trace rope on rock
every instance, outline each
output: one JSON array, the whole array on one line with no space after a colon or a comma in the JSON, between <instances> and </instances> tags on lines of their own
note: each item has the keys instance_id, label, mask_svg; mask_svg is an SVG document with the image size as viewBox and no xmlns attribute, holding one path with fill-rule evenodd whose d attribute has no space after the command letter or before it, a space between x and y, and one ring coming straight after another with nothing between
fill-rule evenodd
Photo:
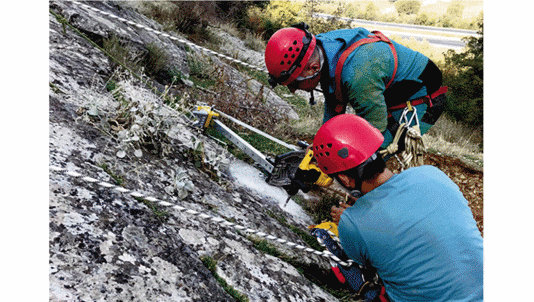
<instances>
[{"instance_id":1,"label":"rope on rock","mask_svg":"<svg viewBox=\"0 0 534 302\"><path fill-rule=\"evenodd\" d=\"M195 44L184 39L178 38L167 33L159 31L123 18L87 5L76 1L71 2L83 8L96 12L120 21L129 25L134 26L138 28L143 29L156 34L175 41L179 43L184 44L189 46L219 57L223 58L232 62L240 64L246 67L258 70L258 71L268 73L267 70L256 66L233 58L216 52L212 50Z\"/></svg>"},{"instance_id":2,"label":"rope on rock","mask_svg":"<svg viewBox=\"0 0 534 302\"><path fill-rule=\"evenodd\" d=\"M196 216L206 221L218 224L223 227L229 228L233 228L237 230L256 235L256 236L287 245L292 248L310 253L327 258L336 262L343 266L350 266L354 264L352 260L345 262L334 255L327 250L321 252L306 246L300 245L278 237L234 223L230 222L223 218L211 216L211 215L183 207L179 205L157 199L157 198L140 193L93 178L79 173L55 166L49 166L50 171L57 173L62 173L70 177L78 178L88 183L96 184L104 188L116 191L116 192L129 194L134 197L144 199L164 207L168 207L190 215Z\"/></svg>"}]
</instances>

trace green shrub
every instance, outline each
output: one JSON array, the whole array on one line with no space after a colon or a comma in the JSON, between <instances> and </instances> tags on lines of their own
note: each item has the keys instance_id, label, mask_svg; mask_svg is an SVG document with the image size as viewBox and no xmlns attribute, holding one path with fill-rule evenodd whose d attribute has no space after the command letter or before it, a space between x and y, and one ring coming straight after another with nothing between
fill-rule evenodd
<instances>
[{"instance_id":1,"label":"green shrub","mask_svg":"<svg viewBox=\"0 0 534 302\"><path fill-rule=\"evenodd\" d=\"M421 2L416 0L399 0L394 3L396 9L399 14L413 15L418 13L421 7Z\"/></svg>"},{"instance_id":2,"label":"green shrub","mask_svg":"<svg viewBox=\"0 0 534 302\"><path fill-rule=\"evenodd\" d=\"M460 54L450 49L445 55L444 84L450 87L449 100L446 110L450 116L457 120L473 126L483 126L483 20L479 21L479 29L478 33L481 37L471 37L463 40L467 41L466 50Z\"/></svg>"},{"instance_id":3,"label":"green shrub","mask_svg":"<svg viewBox=\"0 0 534 302\"><path fill-rule=\"evenodd\" d=\"M452 19L461 19L463 14L464 7L460 1L456 0L452 2L451 2L447 8L447 10L446 15L450 17Z\"/></svg>"},{"instance_id":4,"label":"green shrub","mask_svg":"<svg viewBox=\"0 0 534 302\"><path fill-rule=\"evenodd\" d=\"M305 13L303 9L303 4L299 2L287 1L281 1L277 0L275 1L271 1L263 10L252 7L247 15L249 19L257 23L259 20L259 25L256 30L259 30L266 40L279 29L304 21L304 17ZM252 15L256 13L256 16Z\"/></svg>"},{"instance_id":5,"label":"green shrub","mask_svg":"<svg viewBox=\"0 0 534 302\"><path fill-rule=\"evenodd\" d=\"M344 16L350 18L358 18L360 9L360 4L355 2L349 2L346 7L346 9L344 13Z\"/></svg>"},{"instance_id":6,"label":"green shrub","mask_svg":"<svg viewBox=\"0 0 534 302\"><path fill-rule=\"evenodd\" d=\"M167 75L167 68L169 64L169 60L168 56L164 50L153 43L150 43L145 46L147 52L141 57L140 63L145 69L145 73L148 75L164 82L168 80L166 77Z\"/></svg>"},{"instance_id":7,"label":"green shrub","mask_svg":"<svg viewBox=\"0 0 534 302\"><path fill-rule=\"evenodd\" d=\"M379 11L376 5L372 2L371 2L366 6L365 10L361 16L362 19L371 20L375 20L378 18L379 12Z\"/></svg>"},{"instance_id":8,"label":"green shrub","mask_svg":"<svg viewBox=\"0 0 534 302\"><path fill-rule=\"evenodd\" d=\"M104 38L102 47L113 59L119 62L112 61L113 67L116 68L120 64L128 68L137 74L141 69L141 65L139 61L140 59L139 55L135 54L133 48L126 42L121 41L119 37L115 35L112 35L108 38Z\"/></svg>"},{"instance_id":9,"label":"green shrub","mask_svg":"<svg viewBox=\"0 0 534 302\"><path fill-rule=\"evenodd\" d=\"M214 42L216 36L207 28L216 10L216 4L212 1L143 1L139 8L142 13L164 25L164 30L173 30L187 35L189 39L196 43L203 42Z\"/></svg>"}]
</instances>

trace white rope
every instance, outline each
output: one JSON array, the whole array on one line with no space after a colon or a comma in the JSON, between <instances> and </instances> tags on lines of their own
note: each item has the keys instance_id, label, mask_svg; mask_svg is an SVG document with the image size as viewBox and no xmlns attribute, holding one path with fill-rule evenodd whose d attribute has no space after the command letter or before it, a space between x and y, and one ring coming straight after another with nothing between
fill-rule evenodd
<instances>
[{"instance_id":1,"label":"white rope","mask_svg":"<svg viewBox=\"0 0 534 302\"><path fill-rule=\"evenodd\" d=\"M340 259L327 250L321 252L311 248L282 239L272 235L240 225L228 221L223 218L214 216L186 208L176 204L160 200L154 197L145 195L141 193L137 192L89 177L57 166L49 166L49 168L52 172L61 173L71 177L77 178L86 182L96 184L104 188L114 190L121 193L127 193L134 197L144 199L157 204L161 206L171 208L183 213L199 217L205 221L216 223L224 227L232 227L237 230L256 235L256 236L280 243L296 249L327 258L336 262L343 266L350 266L354 263L351 259L345 262Z\"/></svg>"},{"instance_id":2,"label":"white rope","mask_svg":"<svg viewBox=\"0 0 534 302\"><path fill-rule=\"evenodd\" d=\"M174 209L191 215L195 215L201 218L218 224L224 227L232 227L238 230L253 234L261 238L265 238L269 240L284 244L290 247L324 257L334 261L343 266L352 266L354 262L349 259L346 263L331 253L327 250L322 252L274 236L230 222L222 218L213 216L182 207L182 206L159 200L154 197L145 195L141 193L132 191L109 183L99 181L91 177L83 176L77 172L69 171L60 167L50 166L50 170L56 172L80 179L86 182L95 183L102 187L115 190L120 193L129 193L132 197L141 198L153 202L165 207L170 207ZM171 35L134 22L76 1L71 2L83 8L90 10L115 19L127 24L149 31L164 37L200 50L227 60L268 74L267 70L222 54L195 44L186 40L175 37Z\"/></svg>"},{"instance_id":3,"label":"white rope","mask_svg":"<svg viewBox=\"0 0 534 302\"><path fill-rule=\"evenodd\" d=\"M423 155L425 148L420 131L418 126L414 126L408 128L405 140L405 150L401 153L402 161L401 165L407 168L410 167L420 166L424 164L423 159Z\"/></svg>"},{"instance_id":4,"label":"white rope","mask_svg":"<svg viewBox=\"0 0 534 302\"><path fill-rule=\"evenodd\" d=\"M404 109L404 110L399 120L399 126L391 143L385 149L379 152L383 156L389 155L394 155L401 167L400 170L402 171L408 168L413 167L424 165L423 156L425 151L425 147L419 127L419 121L417 115L417 111L415 107L413 107L413 111L410 120L408 120L407 115L410 111L408 107ZM406 131L406 135L404 139L405 147L403 151L397 154L400 139L404 131ZM415 125L411 126L413 121L415 121Z\"/></svg>"},{"instance_id":5,"label":"white rope","mask_svg":"<svg viewBox=\"0 0 534 302\"><path fill-rule=\"evenodd\" d=\"M236 63L240 64L246 67L258 70L258 71L268 73L267 70L256 66L233 58L195 44L186 40L175 37L167 33L162 32L140 24L134 22L112 14L107 12L102 11L98 9L85 4L81 3L77 1L72 1L72 3L76 4L83 8L96 12L115 19L128 24L154 33L161 36L168 38L175 41L189 46L211 54L230 61Z\"/></svg>"}]
</instances>

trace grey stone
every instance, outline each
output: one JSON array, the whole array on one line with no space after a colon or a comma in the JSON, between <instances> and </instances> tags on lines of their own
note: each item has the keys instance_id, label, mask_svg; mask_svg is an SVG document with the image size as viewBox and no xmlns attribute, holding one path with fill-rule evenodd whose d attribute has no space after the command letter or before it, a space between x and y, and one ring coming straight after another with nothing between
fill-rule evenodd
<instances>
[{"instance_id":1,"label":"grey stone","mask_svg":"<svg viewBox=\"0 0 534 302\"><path fill-rule=\"evenodd\" d=\"M217 262L216 273L229 285L253 301L337 301L334 297L308 280L288 263L257 250L246 235L173 209L162 206L60 173L51 172L49 178L49 301L234 301L202 263L201 257L209 257ZM49 79L51 86L49 93L49 163L96 179L216 217L222 217L247 227L297 243L306 245L297 235L269 215L274 213L283 217L291 224L305 230L307 225L256 193L234 183L227 173L228 163L237 160L220 145L189 126L187 119L162 104L160 97L139 81L128 75L121 75L118 83L122 94L136 109L128 111L134 122L120 134L108 126L122 106L104 87L115 70L108 57L69 28L64 31L54 16L49 17ZM168 50L178 68L188 73L184 49L170 40L139 29L133 29L116 20L82 8L70 1L50 1L50 8L64 15L76 28L100 38L113 33L137 45L156 43ZM158 30L159 24L116 2L82 2ZM330 266L325 259L273 243L281 251L297 257L305 263L315 263L326 270ZM149 133L162 141L157 150L142 149L142 156L136 153L138 140ZM192 154L200 145L203 149L205 170L197 168ZM125 157L116 157L118 151L124 151ZM162 216L155 210L168 212ZM180 189L188 194L179 195Z\"/></svg>"}]
</instances>

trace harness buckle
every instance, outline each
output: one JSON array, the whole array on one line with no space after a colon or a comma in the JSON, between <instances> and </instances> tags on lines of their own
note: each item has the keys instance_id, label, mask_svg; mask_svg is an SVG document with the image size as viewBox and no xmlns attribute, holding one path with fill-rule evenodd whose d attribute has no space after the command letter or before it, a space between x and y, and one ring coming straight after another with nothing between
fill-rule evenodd
<instances>
[{"instance_id":1,"label":"harness buckle","mask_svg":"<svg viewBox=\"0 0 534 302\"><path fill-rule=\"evenodd\" d=\"M408 110L409 111L413 111L414 107L412 107L412 105L410 101L408 101L406 102Z\"/></svg>"},{"instance_id":2,"label":"harness buckle","mask_svg":"<svg viewBox=\"0 0 534 302\"><path fill-rule=\"evenodd\" d=\"M429 108L433 107L432 98L430 95L426 95L428 96L425 96L425 98L428 104Z\"/></svg>"}]
</instances>

